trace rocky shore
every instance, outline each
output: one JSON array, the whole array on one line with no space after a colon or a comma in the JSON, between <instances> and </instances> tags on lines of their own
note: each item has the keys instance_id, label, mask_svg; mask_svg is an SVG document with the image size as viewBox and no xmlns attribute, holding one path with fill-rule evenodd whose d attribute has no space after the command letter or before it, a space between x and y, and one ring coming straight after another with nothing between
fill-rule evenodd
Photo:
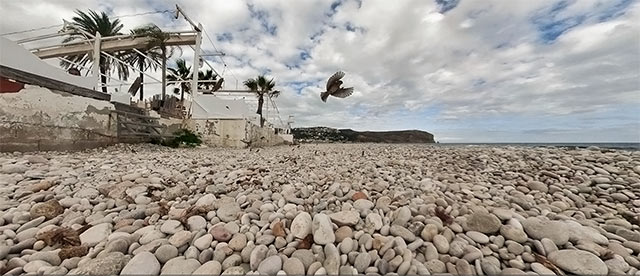
<instances>
[{"instance_id":1,"label":"rocky shore","mask_svg":"<svg viewBox=\"0 0 640 276\"><path fill-rule=\"evenodd\" d=\"M640 275L640 152L589 149L567 150L546 148L436 147L425 145L321 144L245 150L213 149L171 149L148 145L120 145L104 149L73 153L0 154L0 274L104 274L311 275L389 274L400 275L431 275L445 273L471 275L564 275Z\"/></svg>"}]
</instances>

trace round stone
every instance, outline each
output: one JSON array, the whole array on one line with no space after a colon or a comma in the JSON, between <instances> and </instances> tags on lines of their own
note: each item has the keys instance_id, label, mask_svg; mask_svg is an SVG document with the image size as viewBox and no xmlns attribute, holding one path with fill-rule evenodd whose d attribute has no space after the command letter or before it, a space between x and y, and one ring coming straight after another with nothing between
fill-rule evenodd
<instances>
[{"instance_id":1,"label":"round stone","mask_svg":"<svg viewBox=\"0 0 640 276\"><path fill-rule=\"evenodd\" d=\"M374 203L367 199L359 199L354 202L353 207L361 212L372 209L374 207Z\"/></svg>"},{"instance_id":2,"label":"round stone","mask_svg":"<svg viewBox=\"0 0 640 276\"><path fill-rule=\"evenodd\" d=\"M548 191L548 186L545 184L539 181L530 181L528 182L527 183L527 187L531 190L539 191L543 193L547 193Z\"/></svg>"},{"instance_id":3,"label":"round stone","mask_svg":"<svg viewBox=\"0 0 640 276\"><path fill-rule=\"evenodd\" d=\"M181 231L184 229L181 222L176 220L167 220L161 225L160 230L163 233L167 234L172 235Z\"/></svg>"},{"instance_id":4,"label":"round stone","mask_svg":"<svg viewBox=\"0 0 640 276\"><path fill-rule=\"evenodd\" d=\"M292 222L290 227L291 233L294 237L301 239L305 238L307 235L311 234L312 230L312 220L310 215L306 212L301 212L296 216Z\"/></svg>"},{"instance_id":5,"label":"round stone","mask_svg":"<svg viewBox=\"0 0 640 276\"><path fill-rule=\"evenodd\" d=\"M423 240L428 241L432 241L434 237L438 234L438 226L433 224L426 224L421 233L421 236Z\"/></svg>"},{"instance_id":6,"label":"round stone","mask_svg":"<svg viewBox=\"0 0 640 276\"><path fill-rule=\"evenodd\" d=\"M192 275L219 275L222 271L222 265L217 261L208 261L201 266L192 273Z\"/></svg>"},{"instance_id":7,"label":"round stone","mask_svg":"<svg viewBox=\"0 0 640 276\"><path fill-rule=\"evenodd\" d=\"M482 244L489 243L489 237L486 235L482 233L475 231L468 231L466 234L467 236L476 242Z\"/></svg>"},{"instance_id":8,"label":"round stone","mask_svg":"<svg viewBox=\"0 0 640 276\"><path fill-rule=\"evenodd\" d=\"M436 235L433 239L433 243L439 253L443 254L448 253L449 249L449 243L445 236L440 235Z\"/></svg>"},{"instance_id":9,"label":"round stone","mask_svg":"<svg viewBox=\"0 0 640 276\"><path fill-rule=\"evenodd\" d=\"M226 242L230 240L232 238L232 234L230 233L228 229L221 225L217 225L212 228L211 228L210 232L215 240L222 242Z\"/></svg>"},{"instance_id":10,"label":"round stone","mask_svg":"<svg viewBox=\"0 0 640 276\"><path fill-rule=\"evenodd\" d=\"M169 239L169 243L174 246L178 248L189 243L191 241L192 237L193 236L191 232L183 230L176 233L172 235Z\"/></svg>"},{"instance_id":11,"label":"round stone","mask_svg":"<svg viewBox=\"0 0 640 276\"><path fill-rule=\"evenodd\" d=\"M540 240L543 238L547 238L553 241L556 245L560 246L566 244L569 240L569 233L566 229L566 225L562 222L556 221L545 220L533 217L534 218L528 218L521 222L525 232L529 235L528 236L534 239Z\"/></svg>"},{"instance_id":12,"label":"round stone","mask_svg":"<svg viewBox=\"0 0 640 276\"><path fill-rule=\"evenodd\" d=\"M364 252L358 254L354 262L354 266L358 272L359 273L364 273L365 269L368 267L371 261L371 255L368 253Z\"/></svg>"},{"instance_id":13,"label":"round stone","mask_svg":"<svg viewBox=\"0 0 640 276\"><path fill-rule=\"evenodd\" d=\"M305 273L305 267L301 260L297 258L289 258L284 262L283 267L284 272L288 275L304 275Z\"/></svg>"},{"instance_id":14,"label":"round stone","mask_svg":"<svg viewBox=\"0 0 640 276\"><path fill-rule=\"evenodd\" d=\"M223 202L219 202L219 207L216 211L217 216L219 217L221 221L226 222L230 222L236 219L240 213L241 211L240 206L235 201L233 198L224 198L220 201L225 201Z\"/></svg>"},{"instance_id":15,"label":"round stone","mask_svg":"<svg viewBox=\"0 0 640 276\"><path fill-rule=\"evenodd\" d=\"M499 231L499 230L502 225L500 220L494 215L489 213L483 212L477 212L470 215L467 219L466 224L467 230L480 232L486 234L491 234Z\"/></svg>"},{"instance_id":16,"label":"round stone","mask_svg":"<svg viewBox=\"0 0 640 276\"><path fill-rule=\"evenodd\" d=\"M263 260L258 267L257 271L262 275L268 275L272 276L277 274L279 272L282 267L282 260L279 256L275 255L274 255Z\"/></svg>"},{"instance_id":17,"label":"round stone","mask_svg":"<svg viewBox=\"0 0 640 276\"><path fill-rule=\"evenodd\" d=\"M247 243L247 239L245 234L237 233L239 234L234 235L234 237L228 242L229 248L233 249L235 251L240 251L245 247Z\"/></svg>"},{"instance_id":18,"label":"round stone","mask_svg":"<svg viewBox=\"0 0 640 276\"><path fill-rule=\"evenodd\" d=\"M398 225L404 226L407 224L411 217L411 212L409 208L405 206L404 206L400 208L394 213L394 217L393 224Z\"/></svg>"},{"instance_id":19,"label":"round stone","mask_svg":"<svg viewBox=\"0 0 640 276\"><path fill-rule=\"evenodd\" d=\"M196 248L200 250L204 250L211 247L211 243L213 240L213 236L210 234L206 234L196 239L193 243L193 244Z\"/></svg>"},{"instance_id":20,"label":"round stone","mask_svg":"<svg viewBox=\"0 0 640 276\"><path fill-rule=\"evenodd\" d=\"M192 216L187 220L187 224L188 226L190 231L195 232L205 229L207 225L207 222L205 218L201 216Z\"/></svg>"},{"instance_id":21,"label":"round stone","mask_svg":"<svg viewBox=\"0 0 640 276\"><path fill-rule=\"evenodd\" d=\"M79 235L80 240L83 245L90 246L94 246L103 241L106 241L107 237L111 234L112 227L111 223L103 223L94 226L86 230L86 231Z\"/></svg>"},{"instance_id":22,"label":"round stone","mask_svg":"<svg viewBox=\"0 0 640 276\"><path fill-rule=\"evenodd\" d=\"M121 271L121 275L158 275L161 269L161 265L157 259L152 253L148 252L141 252L133 257L125 266Z\"/></svg>"},{"instance_id":23,"label":"round stone","mask_svg":"<svg viewBox=\"0 0 640 276\"><path fill-rule=\"evenodd\" d=\"M356 211L340 211L342 212L333 213L329 215L330 219L339 226L354 226L359 223L360 219L360 214Z\"/></svg>"},{"instance_id":24,"label":"round stone","mask_svg":"<svg viewBox=\"0 0 640 276\"><path fill-rule=\"evenodd\" d=\"M351 227L347 226L341 226L343 227L339 227L335 232L335 242L339 242L338 243L342 242L345 238L354 236L353 235L353 231Z\"/></svg>"},{"instance_id":25,"label":"round stone","mask_svg":"<svg viewBox=\"0 0 640 276\"><path fill-rule=\"evenodd\" d=\"M165 263L161 270L161 275L190 275L197 269L202 265L197 260L193 259L186 259L182 255L171 259Z\"/></svg>"},{"instance_id":26,"label":"round stone","mask_svg":"<svg viewBox=\"0 0 640 276\"><path fill-rule=\"evenodd\" d=\"M512 240L519 243L523 243L527 241L527 236L525 232L521 229L511 225L502 225L500 229L500 233L504 238L508 240Z\"/></svg>"},{"instance_id":27,"label":"round stone","mask_svg":"<svg viewBox=\"0 0 640 276\"><path fill-rule=\"evenodd\" d=\"M368 227L374 230L379 230L382 228L383 224L382 218L379 214L375 213L370 213L366 216L365 221L365 227Z\"/></svg>"},{"instance_id":28,"label":"round stone","mask_svg":"<svg viewBox=\"0 0 640 276\"><path fill-rule=\"evenodd\" d=\"M415 234L414 234L410 231L404 227L400 225L395 224L390 227L390 232L392 235L402 237L405 241L409 242L413 242L416 238Z\"/></svg>"},{"instance_id":29,"label":"round stone","mask_svg":"<svg viewBox=\"0 0 640 276\"><path fill-rule=\"evenodd\" d=\"M553 252L549 254L548 259L563 270L570 273L578 275L608 275L608 269L604 261L592 253L586 251L570 249L565 249Z\"/></svg>"},{"instance_id":30,"label":"round stone","mask_svg":"<svg viewBox=\"0 0 640 276\"><path fill-rule=\"evenodd\" d=\"M178 256L178 250L175 246L167 244L166 244L157 248L154 254L160 263L164 263L171 259L172 259Z\"/></svg>"},{"instance_id":31,"label":"round stone","mask_svg":"<svg viewBox=\"0 0 640 276\"><path fill-rule=\"evenodd\" d=\"M313 219L313 236L315 243L323 245L335 242L335 234L330 220L328 215L323 214L316 214Z\"/></svg>"},{"instance_id":32,"label":"round stone","mask_svg":"<svg viewBox=\"0 0 640 276\"><path fill-rule=\"evenodd\" d=\"M255 247L255 249L251 252L250 259L250 268L253 270L257 270L262 261L265 259L268 251L269 250L267 246L263 245L259 245Z\"/></svg>"},{"instance_id":33,"label":"round stone","mask_svg":"<svg viewBox=\"0 0 640 276\"><path fill-rule=\"evenodd\" d=\"M35 218L43 216L48 220L53 218L63 213L64 209L57 200L53 199L43 203L38 203L34 204L30 211L31 218Z\"/></svg>"}]
</instances>

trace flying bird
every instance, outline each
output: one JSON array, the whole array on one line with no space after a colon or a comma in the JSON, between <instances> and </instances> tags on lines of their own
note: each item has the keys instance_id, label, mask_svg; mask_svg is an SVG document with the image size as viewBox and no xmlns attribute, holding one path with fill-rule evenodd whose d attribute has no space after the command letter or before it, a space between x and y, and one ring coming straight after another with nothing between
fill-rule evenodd
<instances>
[{"instance_id":1,"label":"flying bird","mask_svg":"<svg viewBox=\"0 0 640 276\"><path fill-rule=\"evenodd\" d=\"M340 98L345 98L349 96L353 93L353 87L344 88L340 86L344 83L340 80L344 77L345 73L341 71L339 71L334 74L328 79L326 87L326 91L320 94L322 102L326 102L329 95Z\"/></svg>"},{"instance_id":2,"label":"flying bird","mask_svg":"<svg viewBox=\"0 0 640 276\"><path fill-rule=\"evenodd\" d=\"M221 88L224 81L223 77L222 79L221 77L214 85L211 91L211 92L215 92L219 90L221 89L219 88Z\"/></svg>"}]
</instances>

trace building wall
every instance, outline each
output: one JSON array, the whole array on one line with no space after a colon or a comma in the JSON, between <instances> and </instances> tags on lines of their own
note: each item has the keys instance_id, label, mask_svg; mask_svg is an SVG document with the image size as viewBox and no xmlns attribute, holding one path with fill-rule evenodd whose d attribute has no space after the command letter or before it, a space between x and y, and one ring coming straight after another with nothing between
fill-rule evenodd
<instances>
[{"instance_id":1,"label":"building wall","mask_svg":"<svg viewBox=\"0 0 640 276\"><path fill-rule=\"evenodd\" d=\"M193 123L191 127L190 128L185 120L176 118L161 118L155 111L151 111L152 115L152 116L157 115L159 124L165 127L164 133L162 134L166 135L170 135L183 128L192 129L193 129Z\"/></svg>"},{"instance_id":2,"label":"building wall","mask_svg":"<svg viewBox=\"0 0 640 276\"><path fill-rule=\"evenodd\" d=\"M245 139L246 139L245 130L245 120L241 119L203 119L199 120L192 120L195 132L201 135L203 141L206 145L222 147L243 148L246 146Z\"/></svg>"},{"instance_id":3,"label":"building wall","mask_svg":"<svg viewBox=\"0 0 640 276\"><path fill-rule=\"evenodd\" d=\"M204 143L209 146L237 148L270 146L284 144L284 139L275 133L275 130L271 128L262 128L244 119L203 119L201 120L191 120L192 123L191 128L197 133L201 135Z\"/></svg>"},{"instance_id":4,"label":"building wall","mask_svg":"<svg viewBox=\"0 0 640 276\"><path fill-rule=\"evenodd\" d=\"M261 128L260 126L252 123L247 123L247 135L249 135L249 139L251 142L251 146L255 146L259 147L280 145L285 143L285 141L280 135L276 133L274 128L264 127Z\"/></svg>"},{"instance_id":5,"label":"building wall","mask_svg":"<svg viewBox=\"0 0 640 276\"><path fill-rule=\"evenodd\" d=\"M115 107L108 101L98 100L72 94L31 85L26 85L25 88L15 93L0 93L0 151L72 150L79 150L108 145L117 142L117 135L116 118L110 113Z\"/></svg>"}]
</instances>

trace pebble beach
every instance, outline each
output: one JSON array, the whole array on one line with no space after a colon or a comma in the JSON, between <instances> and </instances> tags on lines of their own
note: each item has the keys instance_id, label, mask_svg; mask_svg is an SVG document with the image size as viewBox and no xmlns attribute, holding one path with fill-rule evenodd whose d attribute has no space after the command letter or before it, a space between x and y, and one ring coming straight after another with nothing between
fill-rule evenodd
<instances>
[{"instance_id":1,"label":"pebble beach","mask_svg":"<svg viewBox=\"0 0 640 276\"><path fill-rule=\"evenodd\" d=\"M447 274L474 275L640 275L640 151L613 150L596 148L578 149L477 146L455 147L419 145L350 144L305 144L257 149L220 149L216 148L174 149L151 145L121 145L80 152L0 153L0 275L42 274L69 275L356 275L424 275Z\"/></svg>"}]
</instances>

